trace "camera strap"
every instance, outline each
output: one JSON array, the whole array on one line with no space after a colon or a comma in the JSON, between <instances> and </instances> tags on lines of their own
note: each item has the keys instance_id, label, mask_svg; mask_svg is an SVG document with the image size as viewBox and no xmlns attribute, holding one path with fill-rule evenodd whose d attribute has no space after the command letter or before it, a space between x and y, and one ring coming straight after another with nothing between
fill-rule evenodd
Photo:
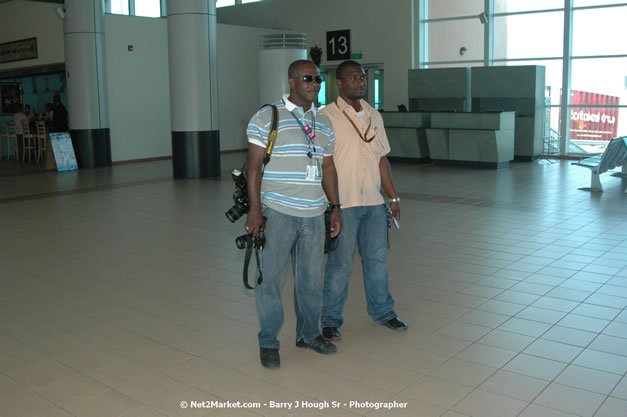
<instances>
[{"instance_id":1,"label":"camera strap","mask_svg":"<svg viewBox=\"0 0 627 417\"><path fill-rule=\"evenodd\" d=\"M246 249L244 265L243 274L243 280L244 286L248 289L254 289L260 286L263 280L263 278L260 266L260 257L259 250L255 248L255 254L257 265L257 269L259 272L259 277L257 278L257 282L255 287L250 286L248 279L248 272L250 260L253 248L253 244L249 244Z\"/></svg>"},{"instance_id":2,"label":"camera strap","mask_svg":"<svg viewBox=\"0 0 627 417\"><path fill-rule=\"evenodd\" d=\"M264 167L269 162L274 145L276 140L278 129L278 111L276 106L271 104L267 104L261 107L270 106L272 110L272 117L270 131L268 137L268 142L265 153L264 157L263 162Z\"/></svg>"}]
</instances>

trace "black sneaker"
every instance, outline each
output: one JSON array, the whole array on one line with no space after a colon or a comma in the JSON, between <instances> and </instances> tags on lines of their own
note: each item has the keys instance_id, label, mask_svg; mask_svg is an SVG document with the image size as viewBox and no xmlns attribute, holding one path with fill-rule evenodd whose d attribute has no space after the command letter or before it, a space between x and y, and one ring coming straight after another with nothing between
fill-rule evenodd
<instances>
[{"instance_id":1,"label":"black sneaker","mask_svg":"<svg viewBox=\"0 0 627 417\"><path fill-rule=\"evenodd\" d=\"M341 340L341 335L339 329L336 327L324 327L322 330L322 336L328 340Z\"/></svg>"},{"instance_id":2,"label":"black sneaker","mask_svg":"<svg viewBox=\"0 0 627 417\"><path fill-rule=\"evenodd\" d=\"M280 368L280 359L279 350L277 349L264 348L260 348L260 356L261 364L266 368Z\"/></svg>"},{"instance_id":3,"label":"black sneaker","mask_svg":"<svg viewBox=\"0 0 627 417\"><path fill-rule=\"evenodd\" d=\"M337 352L337 347L332 343L326 339L322 336L319 336L312 340L307 340L301 339L296 341L296 347L310 349L322 354L332 354Z\"/></svg>"},{"instance_id":4,"label":"black sneaker","mask_svg":"<svg viewBox=\"0 0 627 417\"><path fill-rule=\"evenodd\" d=\"M391 329L396 330L406 330L408 327L407 323L406 323L396 317L391 319L386 322L380 323L383 325Z\"/></svg>"}]
</instances>

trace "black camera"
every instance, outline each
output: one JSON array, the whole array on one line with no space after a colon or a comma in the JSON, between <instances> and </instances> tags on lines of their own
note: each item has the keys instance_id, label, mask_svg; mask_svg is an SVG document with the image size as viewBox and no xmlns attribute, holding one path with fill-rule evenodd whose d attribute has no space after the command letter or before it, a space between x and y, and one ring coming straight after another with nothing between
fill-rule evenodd
<instances>
[{"instance_id":1,"label":"black camera","mask_svg":"<svg viewBox=\"0 0 627 417\"><path fill-rule=\"evenodd\" d=\"M265 244L265 238L263 226L259 229L258 235L254 237L249 234L245 234L235 238L235 242L238 249L246 249L250 248L262 251Z\"/></svg>"},{"instance_id":2,"label":"black camera","mask_svg":"<svg viewBox=\"0 0 627 417\"><path fill-rule=\"evenodd\" d=\"M233 223L237 221L240 217L249 212L249 201L247 191L247 187L245 174L243 170L233 169L231 174L236 186L235 192L233 194L234 205L225 213L226 217ZM244 236L241 236L235 240L242 238Z\"/></svg>"}]
</instances>

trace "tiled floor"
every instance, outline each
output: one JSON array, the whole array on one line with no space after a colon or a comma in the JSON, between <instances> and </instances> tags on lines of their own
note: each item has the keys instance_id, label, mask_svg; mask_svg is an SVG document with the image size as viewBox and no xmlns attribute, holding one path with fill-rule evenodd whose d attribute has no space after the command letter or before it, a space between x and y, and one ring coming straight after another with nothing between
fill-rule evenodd
<instances>
[{"instance_id":1,"label":"tiled floor","mask_svg":"<svg viewBox=\"0 0 627 417\"><path fill-rule=\"evenodd\" d=\"M243 154L224 155L221 179L172 180L169 160L60 174L50 172L0 178L0 416L9 417L292 416L327 416L564 417L568 416L623 417L627 415L627 200L627 180L604 174L605 193L593 194L576 189L589 185L589 171L561 162L518 163L499 171L423 165L393 164L396 183L403 201L401 230L391 230L390 272L397 313L411 325L408 332L396 333L372 322L366 314L360 266L355 264L338 354L325 356L295 348L291 276L284 287L286 322L282 329L281 370L266 370L259 365L256 337L257 325L253 293L241 285L243 253L235 248L234 237L243 234L243 221L231 225L223 214L232 204L233 185L227 169L241 165ZM227 401L260 405L251 409L226 409ZM192 400L210 406L215 408L191 408ZM390 410L377 403L406 406Z\"/></svg>"}]
</instances>

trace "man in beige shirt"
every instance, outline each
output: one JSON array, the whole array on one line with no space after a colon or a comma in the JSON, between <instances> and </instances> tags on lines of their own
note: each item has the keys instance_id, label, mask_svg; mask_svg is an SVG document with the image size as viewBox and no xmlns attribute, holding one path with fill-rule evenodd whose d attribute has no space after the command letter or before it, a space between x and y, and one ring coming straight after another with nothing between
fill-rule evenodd
<instances>
[{"instance_id":1,"label":"man in beige shirt","mask_svg":"<svg viewBox=\"0 0 627 417\"><path fill-rule=\"evenodd\" d=\"M389 198L392 217L398 221L400 217L400 200L395 190L388 161L386 155L390 150L381 115L363 99L367 77L363 69L356 61L346 61L337 66L336 81L341 96L322 110L332 122L336 136L334 159L338 177L340 201L342 205L342 231L338 237L337 248L329 253L325 274L322 317L323 337L332 340L340 340L339 329L343 323L342 313L348 290L348 283L352 267L355 250L357 246L362 259L364 285L367 299L367 311L374 321L395 330L407 330L407 324L398 318L394 310L394 301L388 289L388 267L386 263L388 211L380 191L382 185Z\"/></svg>"}]
</instances>

